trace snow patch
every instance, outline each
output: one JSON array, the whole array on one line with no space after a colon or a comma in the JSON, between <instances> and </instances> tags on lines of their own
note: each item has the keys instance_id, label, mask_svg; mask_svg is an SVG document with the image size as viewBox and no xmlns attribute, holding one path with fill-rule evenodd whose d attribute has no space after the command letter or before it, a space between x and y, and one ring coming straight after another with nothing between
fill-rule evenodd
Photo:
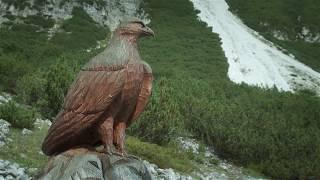
<instances>
[{"instance_id":1,"label":"snow patch","mask_svg":"<svg viewBox=\"0 0 320 180\"><path fill-rule=\"evenodd\" d=\"M238 18L230 12L228 4L223 0L191 0L195 8L201 12L198 15L199 19L207 23L212 28L213 32L218 33L222 41L222 47L228 60L229 68L228 75L231 80L236 83L244 83L265 88L269 88L276 87L281 90L294 92L293 91L301 89L308 89L317 92L320 96L320 74L309 67L299 62L293 58L274 47L272 43L263 38L256 32L249 28Z\"/></svg>"}]
</instances>

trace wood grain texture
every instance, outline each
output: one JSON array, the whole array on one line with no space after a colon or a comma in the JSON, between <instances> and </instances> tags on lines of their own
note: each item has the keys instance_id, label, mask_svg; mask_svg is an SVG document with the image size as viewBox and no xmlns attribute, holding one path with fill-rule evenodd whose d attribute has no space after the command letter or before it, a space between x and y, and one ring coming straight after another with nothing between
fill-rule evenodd
<instances>
[{"instance_id":1,"label":"wood grain texture","mask_svg":"<svg viewBox=\"0 0 320 180\"><path fill-rule=\"evenodd\" d=\"M130 26L130 22L127 28L119 27L106 50L88 62L80 72L66 95L63 108L56 118L49 130L47 135L42 145L43 152L47 155L55 155L75 147L93 147L98 144L103 144L109 151L113 143L116 147L116 150L120 153L124 154L124 144L125 130L143 111L148 101L151 94L153 76L150 66L141 60L137 48L137 43L136 41L142 34L134 34L122 33L126 28L130 30L130 33L135 32L139 32L138 25ZM118 56L121 60L112 59ZM137 36L136 38L131 36Z\"/></svg>"}]
</instances>

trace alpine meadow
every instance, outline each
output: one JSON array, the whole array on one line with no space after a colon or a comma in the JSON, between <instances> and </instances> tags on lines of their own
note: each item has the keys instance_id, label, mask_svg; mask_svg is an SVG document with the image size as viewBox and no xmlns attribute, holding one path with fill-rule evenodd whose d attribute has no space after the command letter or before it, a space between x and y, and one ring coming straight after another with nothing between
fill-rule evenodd
<instances>
[{"instance_id":1,"label":"alpine meadow","mask_svg":"<svg viewBox=\"0 0 320 180\"><path fill-rule=\"evenodd\" d=\"M262 174L267 177L277 179L320 179L320 98L313 91L303 90L295 92L286 92L273 88L264 88L234 83L228 77L228 62L221 45L219 35L196 17L199 11L195 10L192 2L185 0L143 0L142 7L151 19L150 26L156 34L154 39L143 39L139 45L141 57L152 66L154 78L152 96L146 109L137 121L129 127L128 151L152 162L164 168L173 168L183 173L189 173L198 166L193 162L202 161L201 157L192 155L188 152L180 152L174 141L180 137L193 137L206 146L213 147L218 155L235 164ZM91 58L103 50L111 35L110 29L95 22L81 6L73 9L71 18L61 22L61 29L48 38L48 32L54 25L54 20L38 15L23 17L7 14L8 21L0 26L0 92L12 94L12 100L8 103L0 106L0 118L10 122L13 128L9 138L15 140L6 147L0 149L0 159L6 159L28 166L41 167L48 161L38 154L46 129L38 130L34 125L35 118L53 118L60 110L67 90L82 66ZM303 63L320 73L320 42L308 42L302 39L296 38L304 26L314 32L320 32L320 3L314 0L273 0L269 1L247 0L227 0L231 11L238 16L247 25L258 32L267 39L285 49ZM27 128L35 131L30 138L21 137L19 129ZM28 159L17 156L23 146L29 147L27 153ZM287 36L286 40L280 40L274 36L273 32L278 30ZM80 2L102 4L104 0L77 0ZM24 0L13 0L16 7L25 7ZM302 16L301 26L297 25L297 16ZM137 143L147 148L139 152ZM262 26L261 22L267 23L269 27ZM97 43L102 48L95 48Z\"/></svg>"}]
</instances>

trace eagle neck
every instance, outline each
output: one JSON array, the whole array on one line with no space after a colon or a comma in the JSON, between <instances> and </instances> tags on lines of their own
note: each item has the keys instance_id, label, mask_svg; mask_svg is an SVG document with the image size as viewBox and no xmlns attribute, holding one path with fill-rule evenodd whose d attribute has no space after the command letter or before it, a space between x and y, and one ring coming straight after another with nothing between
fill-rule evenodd
<instances>
[{"instance_id":1,"label":"eagle neck","mask_svg":"<svg viewBox=\"0 0 320 180\"><path fill-rule=\"evenodd\" d=\"M127 62L128 64L137 62L140 60L140 56L138 50L137 38L136 38L132 36L123 36L119 35L121 36L114 36L116 37L112 38L110 48L115 50L112 50L112 53L118 53L118 55L121 55L125 62L121 61L119 61L119 63L123 63Z\"/></svg>"},{"instance_id":2,"label":"eagle neck","mask_svg":"<svg viewBox=\"0 0 320 180\"><path fill-rule=\"evenodd\" d=\"M126 37L127 36L120 36L114 35L111 39L107 48L102 52L90 60L84 67L84 69L88 69L112 66L119 66L128 64L132 64L139 63L140 59L140 54L139 56L137 41Z\"/></svg>"}]
</instances>

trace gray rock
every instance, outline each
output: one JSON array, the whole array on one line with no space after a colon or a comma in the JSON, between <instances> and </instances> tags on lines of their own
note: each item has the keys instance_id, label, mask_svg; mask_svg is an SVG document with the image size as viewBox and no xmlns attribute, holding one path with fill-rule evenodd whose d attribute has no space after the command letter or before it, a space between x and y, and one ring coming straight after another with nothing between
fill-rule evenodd
<instances>
[{"instance_id":1,"label":"gray rock","mask_svg":"<svg viewBox=\"0 0 320 180\"><path fill-rule=\"evenodd\" d=\"M8 14L20 17L26 17L39 14L45 17L48 17L54 20L58 26L60 21L72 18L72 12L75 7L82 7L86 12L93 20L101 25L107 25L112 31L116 28L119 22L129 15L129 17L133 16L138 17L148 24L150 21L147 14L141 9L142 0L101 0L102 4L96 3L97 2L90 3L74 1L57 0L53 1L44 1L44 5L42 5L39 9L38 4L35 4L35 0L25 0L25 3L29 4L29 6L21 7L16 7L10 3L4 0L0 0L0 25L4 22L10 21L6 17ZM59 27L53 27L48 33L50 39L53 34L58 31ZM60 5L63 3L63 6Z\"/></svg>"},{"instance_id":2,"label":"gray rock","mask_svg":"<svg viewBox=\"0 0 320 180\"><path fill-rule=\"evenodd\" d=\"M7 180L26 180L30 180L31 178L26 174L25 169L21 167L16 163L12 163L8 161L4 160L0 160L0 180L4 179Z\"/></svg>"},{"instance_id":3,"label":"gray rock","mask_svg":"<svg viewBox=\"0 0 320 180\"><path fill-rule=\"evenodd\" d=\"M52 123L49 119L45 119L45 120L37 118L34 123L34 126L39 129L46 128L50 127L52 124Z\"/></svg>"},{"instance_id":4,"label":"gray rock","mask_svg":"<svg viewBox=\"0 0 320 180\"><path fill-rule=\"evenodd\" d=\"M34 132L28 129L24 128L23 127L22 134L23 135L29 135L33 133Z\"/></svg>"},{"instance_id":5,"label":"gray rock","mask_svg":"<svg viewBox=\"0 0 320 180\"><path fill-rule=\"evenodd\" d=\"M0 93L0 105L4 103L8 103L11 99L12 101L12 98L9 94L5 93ZM0 19L0 24L1 22L1 17ZM1 6L0 8L1 10Z\"/></svg>"},{"instance_id":6,"label":"gray rock","mask_svg":"<svg viewBox=\"0 0 320 180\"><path fill-rule=\"evenodd\" d=\"M191 180L193 179L191 176L187 175L183 175L170 168L168 169L162 169L160 168L156 165L144 160L143 162L147 168L151 175L152 179L159 180Z\"/></svg>"},{"instance_id":7,"label":"gray rock","mask_svg":"<svg viewBox=\"0 0 320 180\"><path fill-rule=\"evenodd\" d=\"M4 143L8 140L7 135L9 133L10 129L9 130L10 124L10 123L2 119L0 119L0 147L6 144Z\"/></svg>"},{"instance_id":8,"label":"gray rock","mask_svg":"<svg viewBox=\"0 0 320 180\"><path fill-rule=\"evenodd\" d=\"M149 172L146 167L141 160L131 157L123 157L116 155L108 155L100 153L89 151L85 149L76 149L74 150L70 150L64 153L54 157L52 157L48 164L45 168L42 174L38 179L45 180L54 180L85 179L90 179L109 180L113 179L122 180L150 180L151 176Z\"/></svg>"}]
</instances>

